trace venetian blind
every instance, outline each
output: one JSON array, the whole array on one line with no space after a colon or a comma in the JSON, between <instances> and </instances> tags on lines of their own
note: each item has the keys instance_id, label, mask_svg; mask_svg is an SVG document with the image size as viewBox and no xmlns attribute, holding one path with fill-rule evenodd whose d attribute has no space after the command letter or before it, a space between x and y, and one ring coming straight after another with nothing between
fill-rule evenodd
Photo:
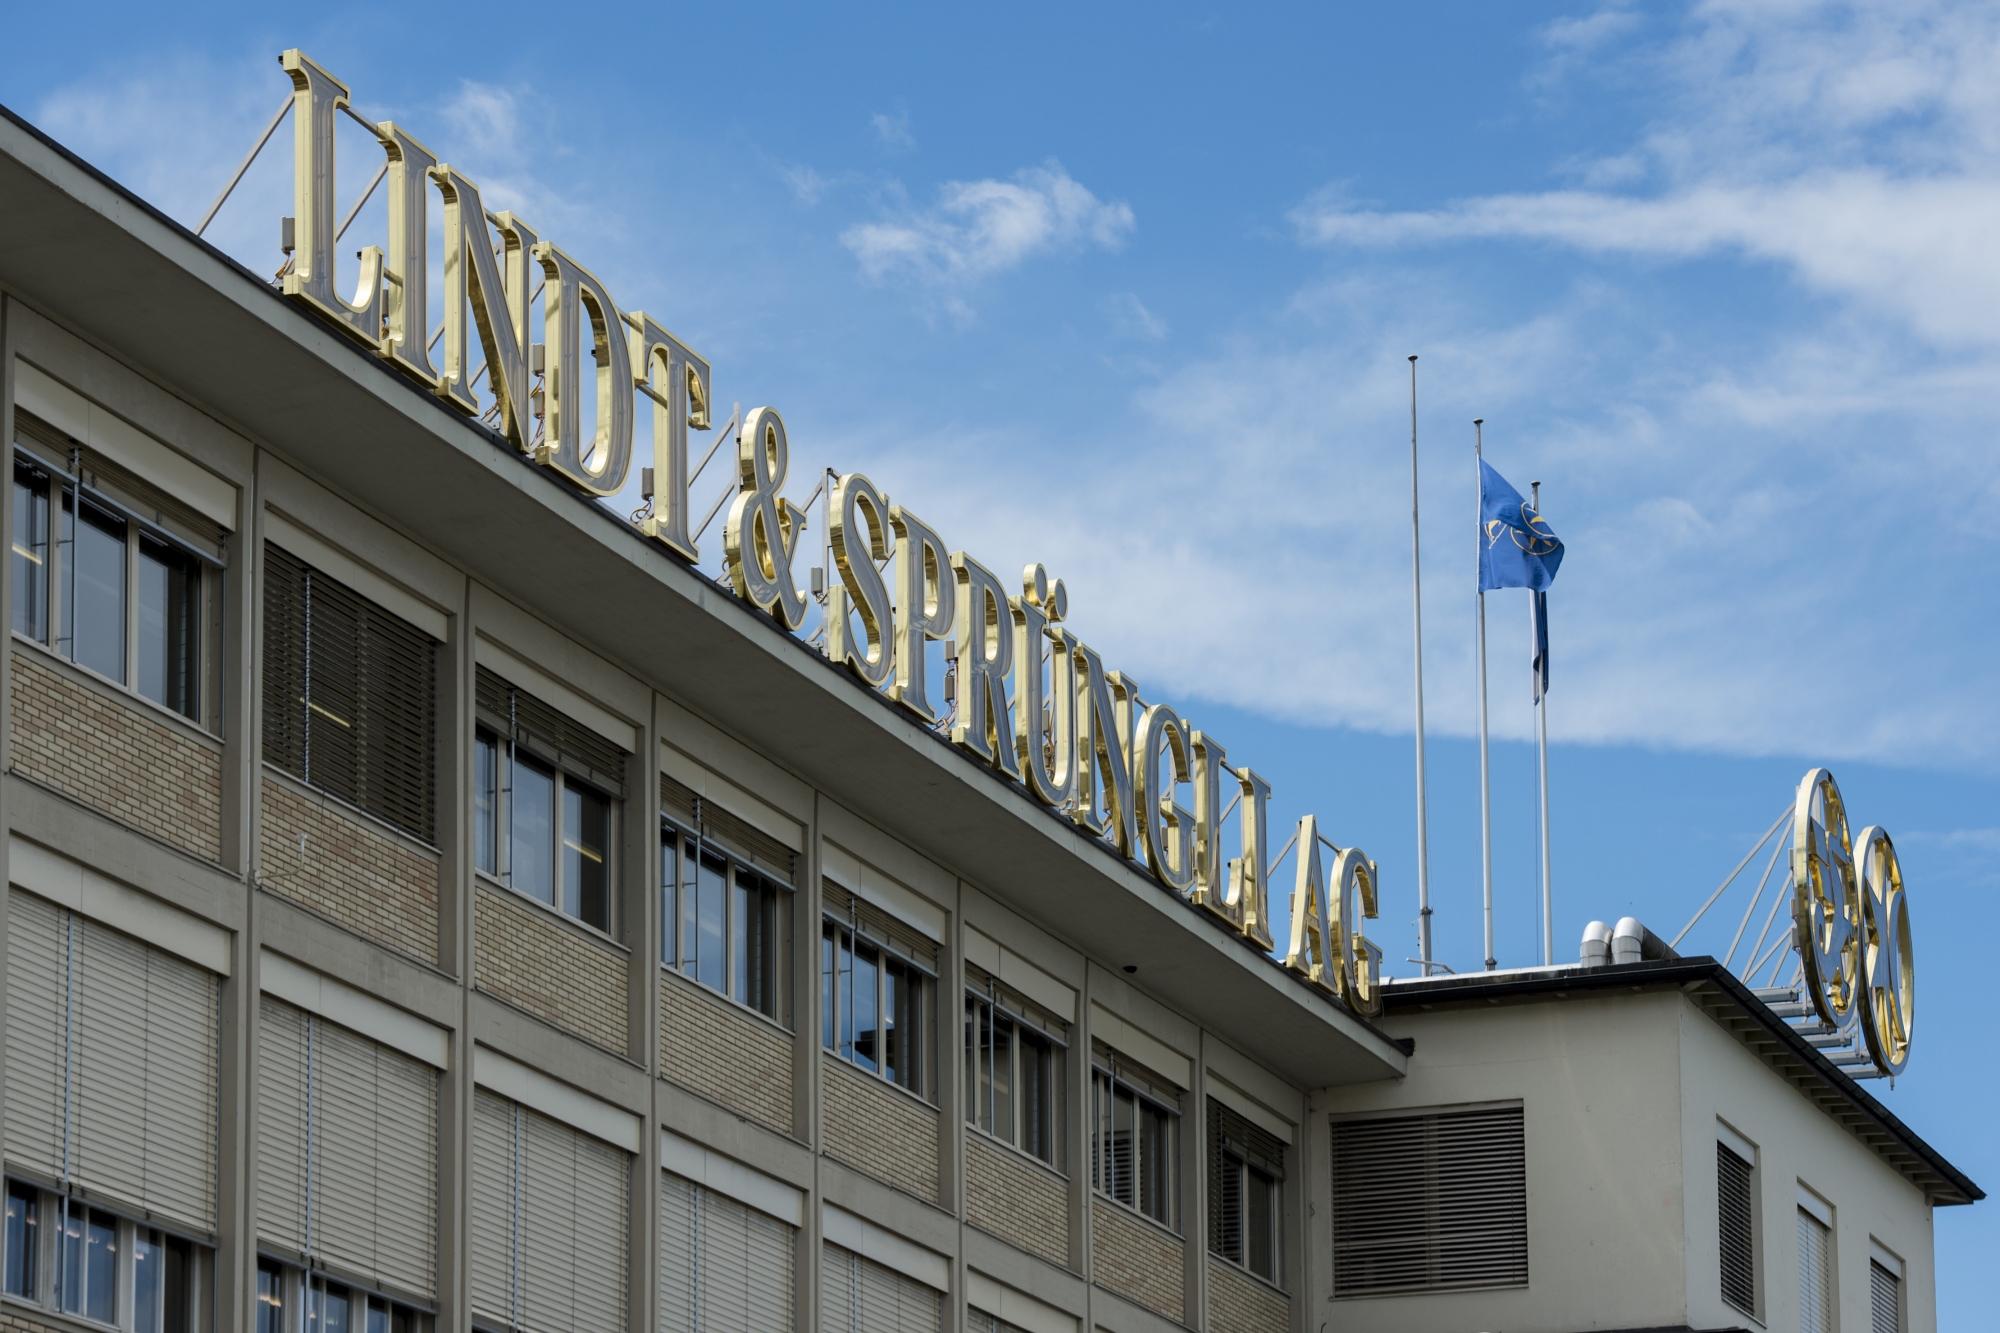
<instances>
[{"instance_id":1,"label":"venetian blind","mask_svg":"<svg viewBox=\"0 0 2000 1333\"><path fill-rule=\"evenodd\" d=\"M435 1292L437 1075L430 1066L266 995L262 1000L258 1075L259 1143L257 1160L260 1235L374 1285L428 1299Z\"/></svg>"},{"instance_id":2,"label":"venetian blind","mask_svg":"<svg viewBox=\"0 0 2000 1333\"><path fill-rule=\"evenodd\" d=\"M214 1230L218 1096L217 992L214 974L26 893L9 891L6 1135L9 1159L202 1233Z\"/></svg>"},{"instance_id":3,"label":"venetian blind","mask_svg":"<svg viewBox=\"0 0 2000 1333\"><path fill-rule=\"evenodd\" d=\"M788 887L792 882L796 866L796 853L781 842L712 803L670 776L661 774L660 781L662 811L706 841L714 841L747 862L777 877Z\"/></svg>"},{"instance_id":4,"label":"venetian blind","mask_svg":"<svg viewBox=\"0 0 2000 1333\"><path fill-rule=\"evenodd\" d=\"M430 844L436 841L436 771L435 642L424 632L275 545L264 546L263 755L266 761Z\"/></svg>"},{"instance_id":5,"label":"venetian blind","mask_svg":"<svg viewBox=\"0 0 2000 1333\"><path fill-rule=\"evenodd\" d=\"M85 486L110 488L116 498L126 501L144 517L149 511L162 526L168 526L208 547L211 554L220 556L229 533L212 518L71 437L57 427L16 404L15 410L16 436L26 436L62 459L62 466L67 471L73 450L83 469Z\"/></svg>"},{"instance_id":6,"label":"venetian blind","mask_svg":"<svg viewBox=\"0 0 2000 1333\"><path fill-rule=\"evenodd\" d=\"M1871 1260L1870 1285L1871 1333L1902 1333L1900 1276L1882 1264Z\"/></svg>"},{"instance_id":7,"label":"venetian blind","mask_svg":"<svg viewBox=\"0 0 2000 1333\"><path fill-rule=\"evenodd\" d=\"M1244 1161L1278 1181L1283 1181L1285 1144L1273 1134L1212 1097L1207 1101L1209 1249L1214 1253L1240 1261L1243 1255L1244 1202L1241 1179L1235 1163Z\"/></svg>"},{"instance_id":8,"label":"venetian blind","mask_svg":"<svg viewBox=\"0 0 2000 1333\"><path fill-rule=\"evenodd\" d=\"M1799 1259L1800 1333L1832 1333L1833 1314L1830 1229L1802 1208L1797 1213Z\"/></svg>"},{"instance_id":9,"label":"venetian blind","mask_svg":"<svg viewBox=\"0 0 2000 1333\"><path fill-rule=\"evenodd\" d=\"M938 943L926 935L830 880L822 879L822 912L838 920L851 924L864 936L911 960L934 975L938 972Z\"/></svg>"},{"instance_id":10,"label":"venetian blind","mask_svg":"<svg viewBox=\"0 0 2000 1333\"><path fill-rule=\"evenodd\" d=\"M941 1296L935 1289L828 1242L824 1248L824 1302L822 1314L822 1333L939 1333L941 1317Z\"/></svg>"},{"instance_id":11,"label":"venetian blind","mask_svg":"<svg viewBox=\"0 0 2000 1333\"><path fill-rule=\"evenodd\" d=\"M516 1258L517 1176L516 1107L511 1103L482 1089L475 1091L469 1170L470 1224L470 1297L474 1314L504 1327L516 1324L514 1274Z\"/></svg>"},{"instance_id":12,"label":"venetian blind","mask_svg":"<svg viewBox=\"0 0 2000 1333\"><path fill-rule=\"evenodd\" d=\"M1753 1217L1751 1193L1751 1164L1726 1145L1718 1143L1717 1148L1721 1297L1731 1306L1746 1314L1755 1316L1755 1287Z\"/></svg>"},{"instance_id":13,"label":"venetian blind","mask_svg":"<svg viewBox=\"0 0 2000 1333\"><path fill-rule=\"evenodd\" d=\"M1335 1295L1513 1286L1528 1280L1523 1108L1507 1108L1340 1122L1333 1125L1333 1226Z\"/></svg>"},{"instance_id":14,"label":"venetian blind","mask_svg":"<svg viewBox=\"0 0 2000 1333\"><path fill-rule=\"evenodd\" d=\"M477 670L476 703L484 725L613 796L623 798L626 752L614 743L483 666Z\"/></svg>"},{"instance_id":15,"label":"venetian blind","mask_svg":"<svg viewBox=\"0 0 2000 1333\"><path fill-rule=\"evenodd\" d=\"M663 1173L661 1185L661 1232L659 1333L792 1333L794 1316L795 1268L794 1227L675 1175Z\"/></svg>"}]
</instances>

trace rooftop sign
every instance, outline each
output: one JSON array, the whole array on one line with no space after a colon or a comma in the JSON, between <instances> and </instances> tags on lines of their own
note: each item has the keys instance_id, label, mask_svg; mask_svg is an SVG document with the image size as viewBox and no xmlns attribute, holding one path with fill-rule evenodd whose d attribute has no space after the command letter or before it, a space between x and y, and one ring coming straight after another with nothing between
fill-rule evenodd
<instances>
[{"instance_id":1,"label":"rooftop sign","mask_svg":"<svg viewBox=\"0 0 2000 1333\"><path fill-rule=\"evenodd\" d=\"M827 657L921 723L946 730L951 743L1267 952L1271 950L1267 816L1270 784L1166 704L1143 702L1136 682L1112 669L1067 627L1067 589L1037 564L1024 569L1018 591L856 472L835 476L827 502L831 568L819 645ZM392 121L369 125L386 156L387 245L364 247L351 299L337 281L334 128L350 89L297 49L280 58L293 83L294 181L293 257L282 277L282 292L462 413L486 417L521 455L591 496L616 495L632 469L640 394L651 403L647 445L656 484L653 506L635 524L643 535L689 563L701 554L689 529L688 428L711 429L711 363L645 312L621 309L595 274L512 212L488 212L477 185ZM1378 1013L1381 951L1360 928L1377 915L1375 862L1324 837L1308 814L1276 860L1296 846L1285 967L1363 1015ZM734 595L792 633L804 629L811 600L792 572L808 515L783 494L790 460L785 422L774 407L755 407L738 422L736 492L724 520L723 566ZM443 205L441 325L433 334L428 249L432 200ZM941 642L952 683L941 708L930 699L929 644ZM583 438L585 382L595 394L592 438ZM1225 857L1225 823L1236 812L1238 856ZM541 342L533 340L534 291L543 291Z\"/></svg>"}]
</instances>

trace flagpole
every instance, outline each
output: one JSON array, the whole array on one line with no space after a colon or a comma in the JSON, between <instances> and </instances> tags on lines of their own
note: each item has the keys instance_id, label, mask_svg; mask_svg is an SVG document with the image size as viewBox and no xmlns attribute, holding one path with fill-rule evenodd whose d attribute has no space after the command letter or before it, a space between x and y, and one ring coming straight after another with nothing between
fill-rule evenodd
<instances>
[{"instance_id":1,"label":"flagpole","mask_svg":"<svg viewBox=\"0 0 2000 1333\"><path fill-rule=\"evenodd\" d=\"M1417 426L1416 354L1409 355L1411 383L1412 538L1413 542L1413 609L1415 656L1415 717L1416 739L1417 829L1418 834L1417 869L1420 908L1419 925L1419 960L1423 977L1431 974L1433 957L1432 914L1428 882L1427 849L1427 797L1421 599Z\"/></svg>"},{"instance_id":2,"label":"flagpole","mask_svg":"<svg viewBox=\"0 0 2000 1333\"><path fill-rule=\"evenodd\" d=\"M1477 644L1478 648L1483 897L1485 968L1490 971L1497 967L1494 939L1487 678L1486 625L1484 610L1484 592L1482 588L1477 595ZM1475 456L1480 544L1484 542L1483 476L1477 468L1483 457L1483 419L1475 419ZM1483 547L1476 542L1475 583L1478 587L1478 573Z\"/></svg>"},{"instance_id":3,"label":"flagpole","mask_svg":"<svg viewBox=\"0 0 2000 1333\"><path fill-rule=\"evenodd\" d=\"M1541 907L1544 966L1552 966L1553 959L1551 860L1547 765L1546 686L1547 662L1545 656L1538 667L1536 678L1536 700L1540 807ZM1530 593L1531 618L1536 623L1531 630L1531 642L1539 645L1546 639L1545 594ZM1535 514L1539 517L1539 480L1531 483Z\"/></svg>"}]
</instances>

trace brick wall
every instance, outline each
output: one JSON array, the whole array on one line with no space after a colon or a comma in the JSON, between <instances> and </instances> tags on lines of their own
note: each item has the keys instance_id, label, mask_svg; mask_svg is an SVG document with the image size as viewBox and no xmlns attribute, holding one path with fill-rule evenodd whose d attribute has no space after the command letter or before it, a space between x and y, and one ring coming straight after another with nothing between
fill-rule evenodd
<instances>
[{"instance_id":1,"label":"brick wall","mask_svg":"<svg viewBox=\"0 0 2000 1333\"><path fill-rule=\"evenodd\" d=\"M1289 1325L1289 1307L1285 1297L1235 1266L1211 1255L1208 1260L1208 1327L1211 1333L1285 1333Z\"/></svg>"},{"instance_id":2,"label":"brick wall","mask_svg":"<svg viewBox=\"0 0 2000 1333\"><path fill-rule=\"evenodd\" d=\"M18 772L178 848L213 862L221 857L221 755L134 705L121 704L65 677L60 671L19 650L12 652L12 765Z\"/></svg>"},{"instance_id":3,"label":"brick wall","mask_svg":"<svg viewBox=\"0 0 2000 1333\"><path fill-rule=\"evenodd\" d=\"M1064 1267L1069 1260L1067 1185L1062 1178L974 1131L966 1132L967 1220L1001 1239Z\"/></svg>"},{"instance_id":4,"label":"brick wall","mask_svg":"<svg viewBox=\"0 0 2000 1333\"><path fill-rule=\"evenodd\" d=\"M776 1131L789 1135L793 1131L792 1044L787 1036L683 978L670 973L661 978L660 1047L661 1075Z\"/></svg>"},{"instance_id":5,"label":"brick wall","mask_svg":"<svg viewBox=\"0 0 2000 1333\"><path fill-rule=\"evenodd\" d=\"M1116 1205L1097 1199L1092 1199L1092 1243L1093 1277L1096 1283L1177 1322L1184 1321L1183 1241L1141 1220Z\"/></svg>"},{"instance_id":6,"label":"brick wall","mask_svg":"<svg viewBox=\"0 0 2000 1333\"><path fill-rule=\"evenodd\" d=\"M260 878L265 887L392 948L434 964L438 955L438 865L436 857L419 851L333 802L303 795L294 788L267 775L262 780L260 831Z\"/></svg>"},{"instance_id":7,"label":"brick wall","mask_svg":"<svg viewBox=\"0 0 2000 1333\"><path fill-rule=\"evenodd\" d=\"M620 949L585 937L509 891L480 883L475 886L474 985L555 1025L623 1055L627 1046L626 958Z\"/></svg>"},{"instance_id":8,"label":"brick wall","mask_svg":"<svg viewBox=\"0 0 2000 1333\"><path fill-rule=\"evenodd\" d=\"M939 1198L938 1128L936 1111L836 1057L823 1056L824 1084L824 1148L831 1156L933 1203Z\"/></svg>"}]
</instances>

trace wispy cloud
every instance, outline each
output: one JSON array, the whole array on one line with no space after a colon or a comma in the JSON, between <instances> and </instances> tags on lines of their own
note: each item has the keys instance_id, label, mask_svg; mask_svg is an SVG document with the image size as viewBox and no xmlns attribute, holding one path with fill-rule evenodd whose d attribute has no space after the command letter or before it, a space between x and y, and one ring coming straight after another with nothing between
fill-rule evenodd
<instances>
[{"instance_id":1,"label":"wispy cloud","mask_svg":"<svg viewBox=\"0 0 2000 1333\"><path fill-rule=\"evenodd\" d=\"M869 277L901 276L953 294L1037 256L1092 247L1115 251L1136 226L1133 210L1122 202L1104 202L1051 159L1044 166L1024 169L1009 179L946 183L935 206L879 222L860 224L843 231L841 239Z\"/></svg>"},{"instance_id":2,"label":"wispy cloud","mask_svg":"<svg viewBox=\"0 0 2000 1333\"><path fill-rule=\"evenodd\" d=\"M1127 292L1116 295L1107 302L1114 330L1122 337L1155 342L1164 339L1169 331L1166 322L1149 309L1136 294Z\"/></svg>"},{"instance_id":3,"label":"wispy cloud","mask_svg":"<svg viewBox=\"0 0 2000 1333\"><path fill-rule=\"evenodd\" d=\"M876 113L871 116L870 123L881 143L892 150L912 150L916 145L907 111L899 110L894 113Z\"/></svg>"}]
</instances>

